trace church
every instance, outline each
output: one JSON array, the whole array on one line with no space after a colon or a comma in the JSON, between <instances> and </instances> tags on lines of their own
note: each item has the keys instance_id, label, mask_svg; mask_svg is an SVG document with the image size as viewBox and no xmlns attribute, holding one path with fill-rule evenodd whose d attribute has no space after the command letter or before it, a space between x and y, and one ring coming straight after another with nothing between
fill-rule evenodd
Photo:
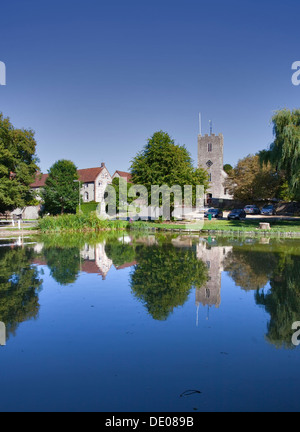
<instances>
[{"instance_id":1,"label":"church","mask_svg":"<svg viewBox=\"0 0 300 432\"><path fill-rule=\"evenodd\" d=\"M207 192L206 201L208 205L215 203L221 203L225 200L231 200L234 198L228 192L228 191L224 185L224 182L228 176L224 169L224 138L222 134L215 135L211 131L210 135L206 134L204 135L198 134L198 167L205 169L208 173L210 186Z\"/></svg>"}]
</instances>

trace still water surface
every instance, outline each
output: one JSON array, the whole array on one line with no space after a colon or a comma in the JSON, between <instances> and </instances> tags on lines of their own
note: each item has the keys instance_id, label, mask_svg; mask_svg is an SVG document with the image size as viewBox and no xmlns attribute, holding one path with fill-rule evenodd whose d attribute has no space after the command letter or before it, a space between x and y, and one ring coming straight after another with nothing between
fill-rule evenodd
<instances>
[{"instance_id":1,"label":"still water surface","mask_svg":"<svg viewBox=\"0 0 300 432\"><path fill-rule=\"evenodd\" d=\"M79 411L128 412L266 411L299 411L298 395L300 386L300 348L292 344L292 323L300 320L300 242L296 240L206 238L182 236L132 236L120 234L97 237L45 237L25 246L14 240L0 241L0 321L6 324L6 345L0 348L0 411Z\"/></svg>"}]
</instances>

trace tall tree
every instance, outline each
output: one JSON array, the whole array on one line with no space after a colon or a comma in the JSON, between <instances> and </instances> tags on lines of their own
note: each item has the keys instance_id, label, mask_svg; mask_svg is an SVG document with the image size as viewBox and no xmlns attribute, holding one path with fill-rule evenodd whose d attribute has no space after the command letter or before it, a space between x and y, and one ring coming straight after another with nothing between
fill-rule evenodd
<instances>
[{"instance_id":1,"label":"tall tree","mask_svg":"<svg viewBox=\"0 0 300 432\"><path fill-rule=\"evenodd\" d=\"M261 160L266 164L271 163L274 168L279 171L284 171L290 190L297 200L300 198L300 109L296 109L292 111L285 109L276 112L272 119L273 124L274 140L269 149L261 152L260 155Z\"/></svg>"},{"instance_id":2,"label":"tall tree","mask_svg":"<svg viewBox=\"0 0 300 432\"><path fill-rule=\"evenodd\" d=\"M165 185L169 187L176 185L182 186L189 185L194 186L199 185L203 185L206 191L209 185L207 172L203 168L194 169L191 156L185 146L176 145L173 139L165 132L159 131L154 134L140 153L132 160L131 171L133 183L146 186L150 200L151 194L151 186L156 185L160 186Z\"/></svg>"},{"instance_id":3,"label":"tall tree","mask_svg":"<svg viewBox=\"0 0 300 432\"><path fill-rule=\"evenodd\" d=\"M33 197L30 191L30 184L33 182L35 174L38 169L38 159L36 155L36 142L34 138L34 133L32 130L18 129L14 128L9 119L4 117L0 112L0 212L10 211L18 207L24 207Z\"/></svg>"},{"instance_id":4,"label":"tall tree","mask_svg":"<svg viewBox=\"0 0 300 432\"><path fill-rule=\"evenodd\" d=\"M282 175L273 168L270 163L262 166L258 155L249 155L240 161L239 162L226 179L224 185L234 197L237 200L247 203L255 202L259 200L267 200L280 196L281 188L284 182Z\"/></svg>"},{"instance_id":5,"label":"tall tree","mask_svg":"<svg viewBox=\"0 0 300 432\"><path fill-rule=\"evenodd\" d=\"M127 210L127 205L131 203L134 199L135 198L130 197L129 194L130 189L132 185L131 183L126 183L128 182L124 179L120 177L121 178L114 178L111 184L107 186L105 195L106 201L107 204L112 206L113 209L115 205L115 211L116 209L117 213L122 213L126 208ZM121 188L127 191L127 196L126 203L125 203L121 201L120 190ZM113 188L115 192L115 196L110 193L110 190Z\"/></svg>"},{"instance_id":6,"label":"tall tree","mask_svg":"<svg viewBox=\"0 0 300 432\"><path fill-rule=\"evenodd\" d=\"M66 160L59 160L50 168L48 177L43 191L42 192L42 198L44 202L45 212L55 215L57 214L72 213L76 213L76 208L79 202L79 189L77 169L73 162Z\"/></svg>"}]
</instances>

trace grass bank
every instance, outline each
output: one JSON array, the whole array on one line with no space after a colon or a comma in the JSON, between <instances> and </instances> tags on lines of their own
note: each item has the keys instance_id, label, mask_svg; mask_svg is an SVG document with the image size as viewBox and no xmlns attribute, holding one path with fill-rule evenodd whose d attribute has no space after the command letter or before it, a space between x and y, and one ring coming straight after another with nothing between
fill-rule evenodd
<instances>
[{"instance_id":1,"label":"grass bank","mask_svg":"<svg viewBox=\"0 0 300 432\"><path fill-rule=\"evenodd\" d=\"M175 222L171 223L138 221L139 222L132 222L117 220L112 221L99 219L95 213L91 213L87 215L85 214L53 216L48 216L38 221L37 229L42 233L51 232L89 232L130 230L145 231L193 231L193 224L186 225L182 223ZM244 221L237 221L219 220L205 221L201 232L206 233L240 233L261 235L270 234L300 235L300 221L275 219L270 219L271 230L263 231L259 229L259 219L247 219ZM197 225L195 231L200 231ZM262 221L266 222L266 218Z\"/></svg>"},{"instance_id":2,"label":"grass bank","mask_svg":"<svg viewBox=\"0 0 300 432\"><path fill-rule=\"evenodd\" d=\"M287 234L289 233L300 234L300 221L279 220L279 219L274 220L258 219L247 219L243 221L213 220L211 221L205 220L202 228L200 231L204 233L216 232L237 233L237 232L261 234L270 233L283 233ZM173 223L142 222L134 222L131 227L133 229L147 229L179 231L193 231L193 224L191 223L186 224L173 222ZM259 222L269 222L271 229L269 230L263 230L259 229ZM199 231L198 224L196 226L196 231Z\"/></svg>"},{"instance_id":3,"label":"grass bank","mask_svg":"<svg viewBox=\"0 0 300 432\"><path fill-rule=\"evenodd\" d=\"M203 229L205 231L243 231L247 231L260 232L259 225L260 221L266 223L266 222L270 223L271 230L268 232L282 232L286 233L289 232L300 233L300 221L289 220L279 219L247 219L243 221L231 221L225 220L209 221L205 221Z\"/></svg>"}]
</instances>

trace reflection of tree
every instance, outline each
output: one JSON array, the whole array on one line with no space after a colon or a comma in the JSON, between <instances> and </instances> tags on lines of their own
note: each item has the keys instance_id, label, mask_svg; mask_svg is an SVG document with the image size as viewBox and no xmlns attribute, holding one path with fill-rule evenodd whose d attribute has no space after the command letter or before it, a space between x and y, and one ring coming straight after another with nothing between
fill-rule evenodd
<instances>
[{"instance_id":1,"label":"reflection of tree","mask_svg":"<svg viewBox=\"0 0 300 432\"><path fill-rule=\"evenodd\" d=\"M292 335L292 322L299 321L300 313L300 289L299 285L300 277L300 256L288 256L282 258L270 281L271 290L266 293L258 290L255 297L257 304L264 306L266 310L270 315L270 320L268 327L267 339L277 347L285 346L286 347L292 347L291 339Z\"/></svg>"},{"instance_id":2,"label":"reflection of tree","mask_svg":"<svg viewBox=\"0 0 300 432\"><path fill-rule=\"evenodd\" d=\"M300 289L299 285L300 277L300 266L299 245L294 239L293 243L281 241L282 242L271 242L270 245L245 245L234 247L232 252L228 256L225 261L225 269L238 286L246 290L256 290L255 295L255 300L257 304L265 307L266 312L270 314L270 319L266 339L277 347L292 347L291 339L292 335L291 325L295 321L299 321L300 313ZM269 281L270 289L265 288Z\"/></svg>"},{"instance_id":3,"label":"reflection of tree","mask_svg":"<svg viewBox=\"0 0 300 432\"><path fill-rule=\"evenodd\" d=\"M39 309L38 297L37 290L41 287L42 281L38 276L38 272L36 268L31 265L34 255L33 250L17 248L13 249L1 248L0 253L0 319L6 326L7 334L14 333L20 323L37 316Z\"/></svg>"},{"instance_id":4,"label":"reflection of tree","mask_svg":"<svg viewBox=\"0 0 300 432\"><path fill-rule=\"evenodd\" d=\"M126 263L129 263L135 261L136 257L135 247L131 245L127 244L122 244L116 239L115 241L111 241L106 244L105 247L105 251L109 259L111 259L116 267L120 266Z\"/></svg>"},{"instance_id":5,"label":"reflection of tree","mask_svg":"<svg viewBox=\"0 0 300 432\"><path fill-rule=\"evenodd\" d=\"M80 270L80 252L79 248L75 247L69 247L64 248L60 247L44 247L43 253L50 271L51 276L61 285L66 285L74 283L76 280Z\"/></svg>"},{"instance_id":6,"label":"reflection of tree","mask_svg":"<svg viewBox=\"0 0 300 432\"><path fill-rule=\"evenodd\" d=\"M133 294L144 303L148 311L154 319L161 320L165 320L172 311L178 306L182 305L186 302L192 286L202 286L207 280L207 268L203 262L197 259L195 252L191 249L183 249L175 248L170 245L165 244L160 246L142 247L137 247L137 258L138 264L131 276L131 286Z\"/></svg>"},{"instance_id":7,"label":"reflection of tree","mask_svg":"<svg viewBox=\"0 0 300 432\"><path fill-rule=\"evenodd\" d=\"M237 285L245 290L254 290L262 288L268 283L269 279L273 272L276 261L276 256L271 253L262 252L245 250L239 248L237 249L234 248L232 252L229 253L224 262L224 268Z\"/></svg>"}]
</instances>

